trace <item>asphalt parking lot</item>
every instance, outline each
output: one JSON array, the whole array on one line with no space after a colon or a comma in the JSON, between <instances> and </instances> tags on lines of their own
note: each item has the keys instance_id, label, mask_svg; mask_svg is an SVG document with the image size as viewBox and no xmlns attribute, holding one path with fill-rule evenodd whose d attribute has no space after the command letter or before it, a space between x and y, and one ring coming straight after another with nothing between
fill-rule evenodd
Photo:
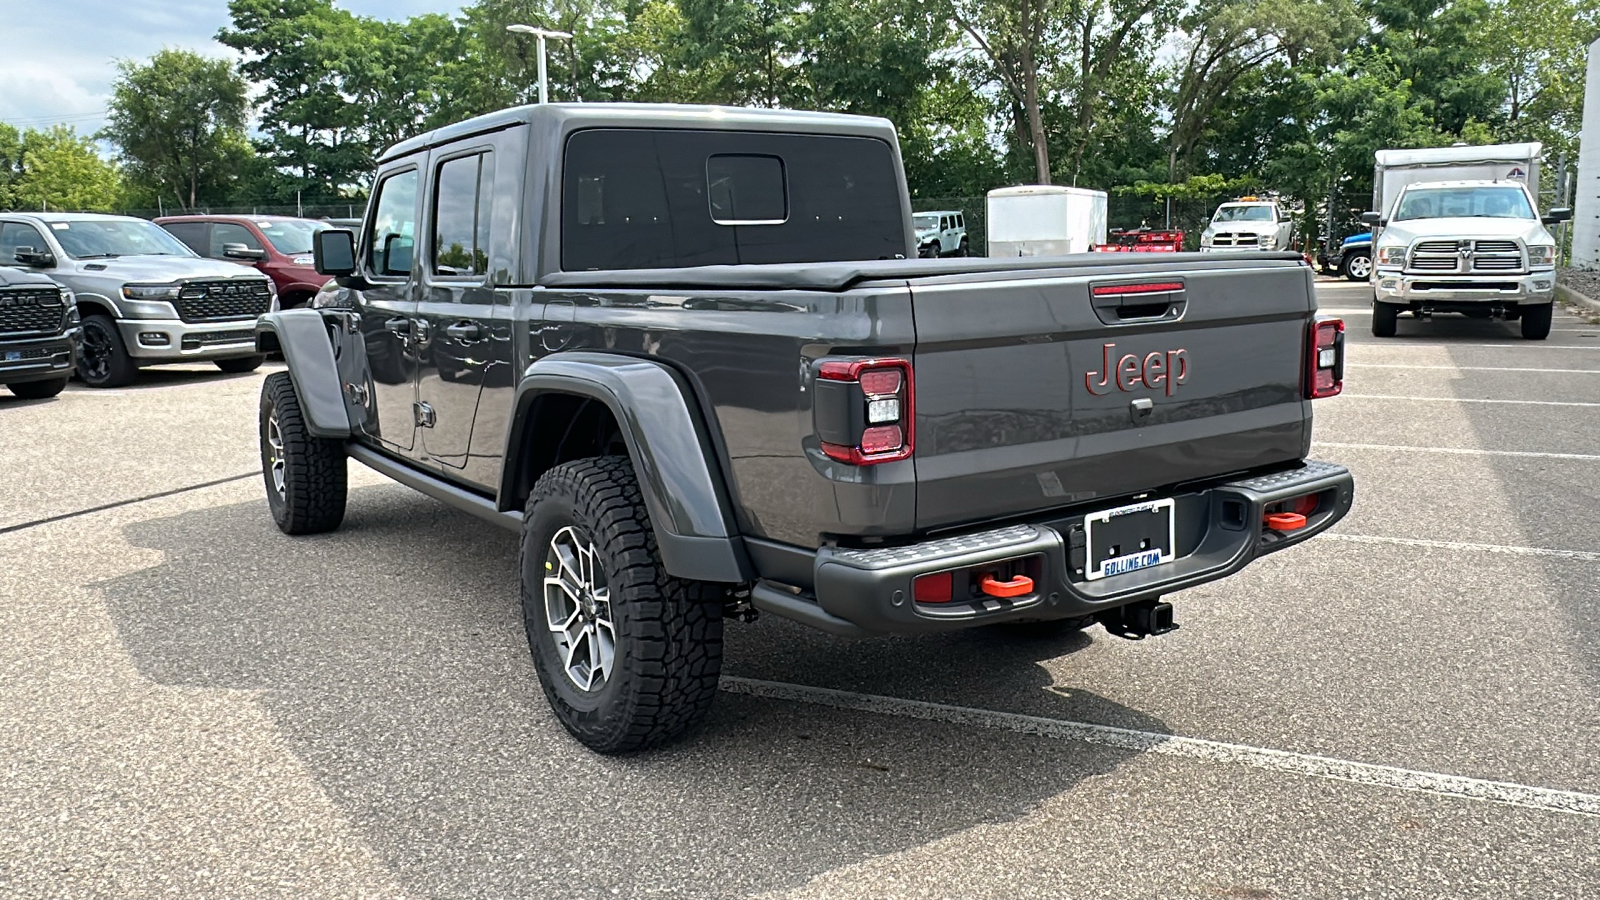
<instances>
[{"instance_id":1,"label":"asphalt parking lot","mask_svg":"<svg viewBox=\"0 0 1600 900\"><path fill-rule=\"evenodd\" d=\"M1105 898L1596 897L1600 882L1600 326L1563 314L1545 343L1521 342L1513 324L1445 317L1426 325L1402 319L1399 339L1370 338L1365 287L1322 281L1319 302L1351 326L1345 396L1318 403L1315 456L1349 465L1358 479L1356 507L1334 534L1265 559L1235 578L1173 596L1181 631L1137 644L1093 631L1047 642L979 632L933 638L836 639L772 618L729 626L725 687L706 726L666 750L617 760L588 754L551 717L536 683L515 604L516 538L353 466L349 514L336 534L289 540L271 525L257 468L254 416L261 375L225 377L208 368L152 370L136 388L95 392L74 387L53 402L0 401L0 896L26 897L422 897Z\"/></svg>"}]
</instances>

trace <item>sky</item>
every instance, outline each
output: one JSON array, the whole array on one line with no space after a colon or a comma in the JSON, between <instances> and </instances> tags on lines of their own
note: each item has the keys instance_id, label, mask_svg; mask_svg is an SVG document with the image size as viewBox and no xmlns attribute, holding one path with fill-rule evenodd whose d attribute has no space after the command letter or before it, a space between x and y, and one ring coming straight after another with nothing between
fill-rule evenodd
<instances>
[{"instance_id":1,"label":"sky","mask_svg":"<svg viewBox=\"0 0 1600 900\"><path fill-rule=\"evenodd\" d=\"M105 111L118 59L144 60L164 47L193 50L207 55L234 56L234 52L213 40L218 30L229 23L227 0L52 0L0 0L0 120L22 128L70 124L81 133L92 134L105 125ZM359 15L399 20L427 12L457 13L462 3L449 0L339 0L339 5Z\"/></svg>"}]
</instances>

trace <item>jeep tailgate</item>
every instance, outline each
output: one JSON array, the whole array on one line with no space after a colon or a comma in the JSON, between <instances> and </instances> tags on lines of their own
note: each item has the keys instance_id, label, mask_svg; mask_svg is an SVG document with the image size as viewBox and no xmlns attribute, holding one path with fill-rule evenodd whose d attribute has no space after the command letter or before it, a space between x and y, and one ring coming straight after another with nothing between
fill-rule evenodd
<instances>
[{"instance_id":1,"label":"jeep tailgate","mask_svg":"<svg viewBox=\"0 0 1600 900\"><path fill-rule=\"evenodd\" d=\"M917 344L914 356L917 526L922 530L1004 518L1102 499L1107 501L1190 481L1297 461L1309 450L1311 411L1303 392L1305 344L1315 308L1309 268L1280 258L1156 261L1147 256L1119 256L1086 267L1081 257L1069 268L914 278L910 280Z\"/></svg>"}]
</instances>

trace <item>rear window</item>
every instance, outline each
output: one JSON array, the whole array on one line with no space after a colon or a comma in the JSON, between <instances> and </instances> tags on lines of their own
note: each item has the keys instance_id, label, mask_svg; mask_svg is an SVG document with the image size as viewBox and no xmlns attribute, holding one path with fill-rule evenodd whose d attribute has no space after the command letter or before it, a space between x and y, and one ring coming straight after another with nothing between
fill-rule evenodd
<instances>
[{"instance_id":1,"label":"rear window","mask_svg":"<svg viewBox=\"0 0 1600 900\"><path fill-rule=\"evenodd\" d=\"M572 134L566 146L562 209L562 267L574 271L731 264L790 263L891 258L906 255L905 228L892 152L888 143L870 138L752 133L597 128Z\"/></svg>"}]
</instances>

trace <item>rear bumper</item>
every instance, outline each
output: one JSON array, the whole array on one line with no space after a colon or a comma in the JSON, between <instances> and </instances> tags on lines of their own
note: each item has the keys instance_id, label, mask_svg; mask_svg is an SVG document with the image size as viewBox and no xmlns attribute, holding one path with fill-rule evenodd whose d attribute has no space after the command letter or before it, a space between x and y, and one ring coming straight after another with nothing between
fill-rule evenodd
<instances>
[{"instance_id":1,"label":"rear bumper","mask_svg":"<svg viewBox=\"0 0 1600 900\"><path fill-rule=\"evenodd\" d=\"M255 318L190 323L174 319L119 319L118 324L122 338L130 356L147 363L222 359L256 354Z\"/></svg>"},{"instance_id":2,"label":"rear bumper","mask_svg":"<svg viewBox=\"0 0 1600 900\"><path fill-rule=\"evenodd\" d=\"M48 337L12 340L0 336L0 384L14 384L63 378L73 375L77 361L78 329L74 327L61 334Z\"/></svg>"},{"instance_id":3,"label":"rear bumper","mask_svg":"<svg viewBox=\"0 0 1600 900\"><path fill-rule=\"evenodd\" d=\"M856 635L945 631L1009 621L1080 617L1231 576L1259 557L1306 540L1331 527L1347 513L1353 500L1354 484L1348 469L1330 464L1311 461L1283 471L1221 484L1176 495L1178 539L1176 559L1163 565L1093 580L1084 578L1083 513L898 547L863 550L824 548L814 557L814 592L760 583L751 595L755 606L839 634ZM1024 596L931 604L916 602L912 582L919 576L1010 563L1026 566L1034 575L1035 591ZM1287 533L1267 529L1262 520L1268 504L1316 493L1321 501L1302 528Z\"/></svg>"},{"instance_id":4,"label":"rear bumper","mask_svg":"<svg viewBox=\"0 0 1600 900\"><path fill-rule=\"evenodd\" d=\"M1378 271L1375 281L1377 299L1383 302L1397 304L1460 303L1517 304L1542 304L1552 302L1555 282L1555 272L1548 271L1517 275L1451 275L1403 274L1390 270Z\"/></svg>"}]
</instances>

